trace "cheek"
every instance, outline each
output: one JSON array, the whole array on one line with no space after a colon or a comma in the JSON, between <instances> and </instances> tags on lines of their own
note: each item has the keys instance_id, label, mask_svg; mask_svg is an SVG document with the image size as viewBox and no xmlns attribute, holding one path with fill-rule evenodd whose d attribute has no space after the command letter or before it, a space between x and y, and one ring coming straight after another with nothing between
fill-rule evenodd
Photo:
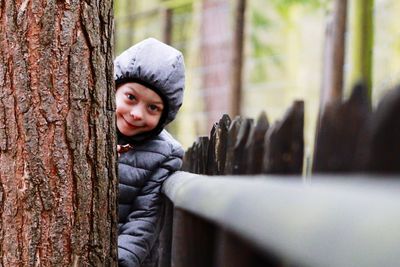
<instances>
[{"instance_id":1,"label":"cheek","mask_svg":"<svg viewBox=\"0 0 400 267\"><path fill-rule=\"evenodd\" d=\"M155 128L157 126L160 119L160 116L152 116L151 120L148 121L148 126L152 128Z\"/></svg>"},{"instance_id":2,"label":"cheek","mask_svg":"<svg viewBox=\"0 0 400 267\"><path fill-rule=\"evenodd\" d=\"M128 106L126 102L125 102L123 97L121 96L123 95L117 95L115 105L116 103L116 112L122 114L120 113L125 113L128 108Z\"/></svg>"},{"instance_id":3,"label":"cheek","mask_svg":"<svg viewBox=\"0 0 400 267\"><path fill-rule=\"evenodd\" d=\"M119 115L120 115L127 112L127 108L125 104L121 101L117 101L116 104L116 114Z\"/></svg>"},{"instance_id":4,"label":"cheek","mask_svg":"<svg viewBox=\"0 0 400 267\"><path fill-rule=\"evenodd\" d=\"M117 107L115 111L115 112L117 119L121 117L121 109Z\"/></svg>"},{"instance_id":5,"label":"cheek","mask_svg":"<svg viewBox=\"0 0 400 267\"><path fill-rule=\"evenodd\" d=\"M116 97L116 102L115 102L117 110L122 104L124 102L122 101L122 97L117 90Z\"/></svg>"}]
</instances>

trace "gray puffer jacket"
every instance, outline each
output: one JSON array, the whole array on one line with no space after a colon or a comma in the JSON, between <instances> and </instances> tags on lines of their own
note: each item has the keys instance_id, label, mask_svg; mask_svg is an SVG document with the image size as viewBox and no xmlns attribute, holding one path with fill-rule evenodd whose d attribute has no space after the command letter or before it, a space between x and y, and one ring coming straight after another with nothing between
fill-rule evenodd
<instances>
[{"instance_id":1,"label":"gray puffer jacket","mask_svg":"<svg viewBox=\"0 0 400 267\"><path fill-rule=\"evenodd\" d=\"M137 267L142 266L155 266L157 261L158 237L161 230L163 207L161 188L162 184L172 172L179 170L182 164L183 150L179 143L165 130L163 130L164 126L174 119L182 103L184 84L184 66L182 54L172 47L151 38L141 42L122 53L114 62L115 70L115 79L117 86L126 82L138 82L150 88L159 94L164 102L164 111L157 128L148 133L129 137L118 133L118 144L123 145L129 143L134 147L130 151L121 154L118 161L119 189L119 221L118 248L119 266Z\"/></svg>"},{"instance_id":2,"label":"gray puffer jacket","mask_svg":"<svg viewBox=\"0 0 400 267\"><path fill-rule=\"evenodd\" d=\"M119 266L139 266L146 261L146 266L153 266L157 260L157 243L158 235L161 229L163 206L160 189L163 182L171 173L179 169L182 163L183 150L179 144L164 130L156 137L141 144L136 144L133 149L120 155L118 167L119 175L119 231L118 242ZM120 144L124 144L124 140L120 140Z\"/></svg>"}]
</instances>

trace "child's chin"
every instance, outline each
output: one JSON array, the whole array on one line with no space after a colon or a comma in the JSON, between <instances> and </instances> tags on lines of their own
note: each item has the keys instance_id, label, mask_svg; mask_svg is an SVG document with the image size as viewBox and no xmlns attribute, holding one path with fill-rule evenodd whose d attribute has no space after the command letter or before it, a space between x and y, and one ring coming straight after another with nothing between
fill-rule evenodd
<instances>
[{"instance_id":1,"label":"child's chin","mask_svg":"<svg viewBox=\"0 0 400 267\"><path fill-rule=\"evenodd\" d=\"M117 122L117 127L120 133L121 133L126 136L131 137L129 136L133 136L135 135L139 132L141 132L137 130L139 129L128 129L130 128L125 126L127 125L120 124L122 125L118 125L121 123Z\"/></svg>"},{"instance_id":2,"label":"child's chin","mask_svg":"<svg viewBox=\"0 0 400 267\"><path fill-rule=\"evenodd\" d=\"M120 133L121 133L126 136L130 137L135 135L139 133L141 131L135 131L129 130L122 128L118 128Z\"/></svg>"}]
</instances>

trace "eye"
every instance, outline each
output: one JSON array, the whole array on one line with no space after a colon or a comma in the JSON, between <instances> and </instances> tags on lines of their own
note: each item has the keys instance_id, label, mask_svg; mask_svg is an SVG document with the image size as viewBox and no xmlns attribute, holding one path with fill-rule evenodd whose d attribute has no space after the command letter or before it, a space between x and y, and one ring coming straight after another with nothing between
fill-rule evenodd
<instances>
[{"instance_id":1,"label":"eye","mask_svg":"<svg viewBox=\"0 0 400 267\"><path fill-rule=\"evenodd\" d=\"M151 103L148 107L151 112L159 112L162 110L156 105L152 104Z\"/></svg>"},{"instance_id":2,"label":"eye","mask_svg":"<svg viewBox=\"0 0 400 267\"><path fill-rule=\"evenodd\" d=\"M136 98L134 95L128 93L127 95L126 95L128 99L132 101L137 99Z\"/></svg>"}]
</instances>

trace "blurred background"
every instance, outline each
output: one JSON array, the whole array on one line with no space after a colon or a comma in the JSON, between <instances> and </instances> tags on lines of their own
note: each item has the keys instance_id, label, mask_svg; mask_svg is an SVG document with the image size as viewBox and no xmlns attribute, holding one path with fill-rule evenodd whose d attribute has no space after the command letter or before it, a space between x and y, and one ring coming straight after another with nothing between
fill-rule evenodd
<instances>
[{"instance_id":1,"label":"blurred background","mask_svg":"<svg viewBox=\"0 0 400 267\"><path fill-rule=\"evenodd\" d=\"M154 37L172 45L184 53L187 75L184 104L175 122L169 126L169 131L186 147L190 146L197 136L208 135L213 125L225 112L232 117L238 114L256 119L262 111L266 111L270 124L280 119L294 100L305 100L305 126L304 133L306 158L311 153L314 141L314 136L319 109L320 93L322 81L325 33L328 21L332 15L333 0L171 0L115 0L115 55L147 37ZM375 105L385 92L398 82L400 71L400 7L400 0L376 0L373 4L374 33L372 79L372 104ZM344 97L348 97L350 90L349 72L351 68L346 51L344 69ZM351 42L351 32L346 34L346 43Z\"/></svg>"}]
</instances>

